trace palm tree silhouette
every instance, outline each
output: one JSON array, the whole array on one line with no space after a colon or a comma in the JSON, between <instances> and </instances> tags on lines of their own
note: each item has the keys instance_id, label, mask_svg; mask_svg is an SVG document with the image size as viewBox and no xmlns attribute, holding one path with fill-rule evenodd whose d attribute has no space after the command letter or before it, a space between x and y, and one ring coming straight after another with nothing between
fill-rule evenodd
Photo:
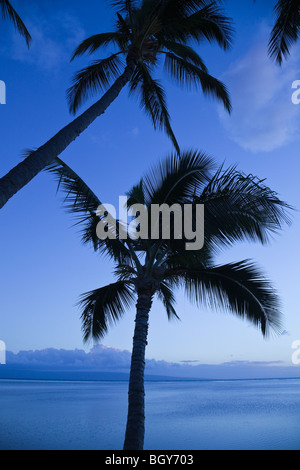
<instances>
[{"instance_id":1,"label":"palm tree silhouette","mask_svg":"<svg viewBox=\"0 0 300 470\"><path fill-rule=\"evenodd\" d=\"M25 39L28 47L29 47L31 40L31 36L22 20L10 3L8 0L0 0L0 8L4 19L8 19L13 22L14 25L17 30Z\"/></svg>"},{"instance_id":2,"label":"palm tree silhouette","mask_svg":"<svg viewBox=\"0 0 300 470\"><path fill-rule=\"evenodd\" d=\"M279 65L283 64L283 59L289 57L291 46L297 42L299 38L300 26L300 0L278 0L274 9L275 10L276 20L271 33L269 44L269 53L272 58L274 58Z\"/></svg>"},{"instance_id":3,"label":"palm tree silhouette","mask_svg":"<svg viewBox=\"0 0 300 470\"><path fill-rule=\"evenodd\" d=\"M75 112L87 96L98 94L100 90L105 91L104 96L64 128L44 145L36 150L0 180L0 208L18 191L58 156L98 117L103 114L125 86L129 84L130 93L139 93L142 107L150 117L155 127L163 129L171 139L178 152L179 147L171 127L169 114L167 109L165 93L159 81L153 78L153 72L161 64L160 57L164 59L164 69L181 85L201 87L205 94L210 94L222 102L227 110L231 109L230 99L225 86L218 80L210 75L203 61L196 51L188 44L192 41L198 45L204 41L215 42L225 50L229 48L231 41L231 20L225 16L215 1L197 0L122 0L112 2L117 9L116 31L94 35L82 42L74 52L73 59L85 53L93 53L103 46L116 45L116 52L108 57L94 62L86 68L78 72L68 93L70 110Z\"/></svg>"},{"instance_id":4,"label":"palm tree silhouette","mask_svg":"<svg viewBox=\"0 0 300 470\"><path fill-rule=\"evenodd\" d=\"M126 76L130 86L130 92L138 91L142 108L148 113L152 120L155 128L163 128L171 139L175 147L179 152L179 147L170 124L169 114L166 106L165 93L159 82L152 77L152 72L159 64L162 55L164 59L164 67L171 77L182 85L200 86L205 93L209 93L221 100L229 112L231 107L227 91L223 84L209 74L203 61L196 51L185 43L192 38L199 42L205 38L210 41L217 41L219 45L225 49L229 48L231 31L228 20L221 15L218 7L212 3L203 7L204 2L176 2L145 1L137 8L137 2L129 1L113 2L124 8L125 18L119 12L115 31L94 35L81 43L74 53L72 59L85 53L93 53L103 46L117 45L117 52L104 59L95 62L75 75L73 86L68 90L70 110L75 113L86 96L97 94L100 90L108 88L111 80L120 77L120 68L124 68L124 64L119 57L124 56L129 70Z\"/></svg>"},{"instance_id":5,"label":"palm tree silhouette","mask_svg":"<svg viewBox=\"0 0 300 470\"><path fill-rule=\"evenodd\" d=\"M144 381L145 355L148 333L149 314L155 295L161 300L169 318L179 318L175 308L175 289L183 288L189 299L199 305L205 303L211 307L230 312L246 319L259 328L264 336L280 329L281 317L278 297L270 283L253 263L248 260L217 266L213 259L221 249L243 240L259 241L264 244L270 240L270 235L276 232L289 222L287 213L288 205L278 199L277 195L252 175L243 175L233 167L226 170L220 168L212 174L213 161L202 152L190 151L171 155L152 170L128 192L128 208L136 210L136 205L146 207L148 215L153 204L179 205L190 204L195 209L197 204L205 204L205 243L201 250L186 250L186 236L164 238L161 232L155 239L141 234L141 227L137 225L135 235L127 238L121 236L122 224L115 220L115 224L108 225L107 237L97 237L97 224L106 222L97 210L102 203L95 194L74 171L59 159L48 170L56 175L62 190L66 193L65 202L68 210L76 215L77 222L82 225L82 242L93 244L94 250L110 257L115 264L116 282L84 294L80 301L84 340L103 338L109 327L120 319L126 310L136 302L136 313L129 384L128 412L124 450L143 450L145 424ZM149 215L149 224L160 225L161 219ZM195 212L191 212L191 220L195 223Z\"/></svg>"}]
</instances>

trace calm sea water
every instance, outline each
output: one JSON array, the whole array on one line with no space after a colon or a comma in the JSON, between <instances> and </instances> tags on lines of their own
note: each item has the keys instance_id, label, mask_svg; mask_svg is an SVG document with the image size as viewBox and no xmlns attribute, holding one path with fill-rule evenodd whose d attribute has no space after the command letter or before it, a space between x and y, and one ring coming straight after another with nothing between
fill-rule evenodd
<instances>
[{"instance_id":1,"label":"calm sea water","mask_svg":"<svg viewBox=\"0 0 300 470\"><path fill-rule=\"evenodd\" d=\"M274 380L151 382L146 382L146 430L145 449L162 450L232 449L237 450L256 449L274 450L289 449L300 450L300 380ZM122 449L127 409L127 382L84 382L0 380L0 450L16 449L21 450L91 449L114 450Z\"/></svg>"}]
</instances>

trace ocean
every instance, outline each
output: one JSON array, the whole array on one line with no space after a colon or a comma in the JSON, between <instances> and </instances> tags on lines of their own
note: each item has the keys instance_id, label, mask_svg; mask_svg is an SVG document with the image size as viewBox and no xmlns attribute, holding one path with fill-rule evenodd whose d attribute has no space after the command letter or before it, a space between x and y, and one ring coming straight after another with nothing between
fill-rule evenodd
<instances>
[{"instance_id":1,"label":"ocean","mask_svg":"<svg viewBox=\"0 0 300 470\"><path fill-rule=\"evenodd\" d=\"M146 425L145 450L300 450L300 379L267 379L269 380L163 381L146 381ZM96 381L6 380L0 379L0 450L122 450L126 421L128 384L124 381Z\"/></svg>"}]
</instances>

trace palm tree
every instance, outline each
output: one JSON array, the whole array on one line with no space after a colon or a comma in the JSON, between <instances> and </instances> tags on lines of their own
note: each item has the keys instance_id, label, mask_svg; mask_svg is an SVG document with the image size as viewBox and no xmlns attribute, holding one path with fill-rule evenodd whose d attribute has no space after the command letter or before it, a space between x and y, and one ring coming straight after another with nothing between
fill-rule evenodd
<instances>
[{"instance_id":1,"label":"palm tree","mask_svg":"<svg viewBox=\"0 0 300 470\"><path fill-rule=\"evenodd\" d=\"M199 45L204 41L215 42L225 50L229 48L231 41L231 23L214 0L122 0L112 2L117 9L115 31L95 35L82 42L74 52L73 59L85 53L92 53L108 45L116 46L115 52L111 55L94 62L75 76L73 85L68 91L70 110L75 112L87 96L98 94L101 90L105 91L104 95L94 104L73 121L61 130L45 144L33 152L6 175L0 179L0 209L17 192L66 149L95 119L101 116L128 83L130 93L139 93L142 107L151 118L155 128L164 129L178 151L179 147L170 124L170 120L166 104L165 93L159 81L153 78L153 72L160 63L159 57L164 59L164 68L172 78L182 85L201 87L205 94L210 94L222 102L227 110L231 109L229 96L225 86L218 80L210 75L202 59L190 45L191 41Z\"/></svg>"},{"instance_id":2,"label":"palm tree","mask_svg":"<svg viewBox=\"0 0 300 470\"><path fill-rule=\"evenodd\" d=\"M272 58L274 58L279 65L283 64L283 59L289 57L291 46L297 42L300 36L300 0L278 0L274 8L276 17L276 21L272 30L269 45L269 53Z\"/></svg>"},{"instance_id":3,"label":"palm tree","mask_svg":"<svg viewBox=\"0 0 300 470\"><path fill-rule=\"evenodd\" d=\"M212 307L235 314L257 326L264 336L280 329L281 316L278 298L271 284L251 261L246 260L218 266L213 259L220 249L245 239L267 244L271 236L288 222L287 205L279 200L277 195L252 175L245 175L232 168L227 170L219 169L212 175L213 161L202 152L191 151L171 155L151 171L127 193L129 210L136 212L136 208L144 208L149 216L149 227L160 226L161 220L150 213L154 204L180 205L189 204L194 210L190 221L197 222L194 217L197 204L205 204L205 243L201 250L186 250L186 237L163 237L160 231L159 237L148 236L136 219L136 230L125 240L124 226L115 219L103 218L106 212L99 212L100 200L79 176L59 159L48 169L58 177L59 185L66 194L65 201L68 210L76 215L77 222L83 226L82 239L84 243L92 243L95 251L108 255L114 261L116 281L108 285L91 291L83 295L80 301L83 333L85 342L91 338L98 340L102 339L109 327L120 319L126 310L136 302L136 314L129 385L128 412L124 450L143 450L145 423L144 382L145 354L148 332L149 313L155 296L161 299L169 319L179 318L175 308L175 289L183 287L189 299L199 305L205 303ZM98 223L107 225L107 237L99 237Z\"/></svg>"},{"instance_id":4,"label":"palm tree","mask_svg":"<svg viewBox=\"0 0 300 470\"><path fill-rule=\"evenodd\" d=\"M29 47L31 40L31 36L22 20L10 3L8 0L0 0L0 8L4 19L8 19L12 21L14 25L17 30L25 39L28 47Z\"/></svg>"}]
</instances>

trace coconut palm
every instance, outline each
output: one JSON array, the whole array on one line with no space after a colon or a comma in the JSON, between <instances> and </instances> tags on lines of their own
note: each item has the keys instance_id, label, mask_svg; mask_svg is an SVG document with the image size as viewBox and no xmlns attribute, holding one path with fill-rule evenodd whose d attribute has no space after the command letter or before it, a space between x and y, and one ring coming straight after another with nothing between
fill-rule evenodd
<instances>
[{"instance_id":1,"label":"coconut palm","mask_svg":"<svg viewBox=\"0 0 300 470\"><path fill-rule=\"evenodd\" d=\"M25 39L28 46L29 47L31 40L31 36L22 20L11 4L8 0L0 0L0 8L2 15L4 19L8 19L13 22L14 25L17 30Z\"/></svg>"},{"instance_id":2,"label":"coconut palm","mask_svg":"<svg viewBox=\"0 0 300 470\"><path fill-rule=\"evenodd\" d=\"M124 223L113 218L109 220L105 211L99 212L100 200L79 176L60 159L49 170L57 176L60 188L66 193L65 202L68 210L76 215L76 220L82 227L82 239L84 243L92 243L95 251L109 256L115 264L116 281L106 286L95 289L83 295L80 301L83 334L85 342L91 338L101 341L110 326L119 320L127 309L136 303L136 314L129 385L128 414L124 446L125 450L143 450L145 424L144 383L145 355L148 333L149 314L155 296L162 301L168 319L179 318L175 308L175 290L183 287L189 299L199 305L206 304L210 307L233 313L257 326L264 336L280 330L281 316L278 298L272 286L253 262L247 260L216 266L214 258L221 249L243 240L259 241L264 244L288 221L287 210L288 206L279 199L277 195L252 175L245 175L232 168L225 170L221 168L213 173L213 161L201 152L190 151L171 155L152 170L136 185L129 191L127 205L137 226L125 240ZM150 227L161 226L160 216L154 217L150 210L154 204L184 207L188 203L192 209L190 223L197 224L195 217L197 204L205 204L205 243L201 250L186 250L187 236L176 236L164 237L159 229L157 238L153 236L134 218L145 209ZM105 225L107 236L99 236L99 229Z\"/></svg>"},{"instance_id":3,"label":"coconut palm","mask_svg":"<svg viewBox=\"0 0 300 470\"><path fill-rule=\"evenodd\" d=\"M64 128L44 145L35 151L0 180L0 208L18 191L66 149L95 119L101 116L128 83L130 94L138 93L143 108L150 117L155 127L163 129L171 139L176 149L180 150L172 129L164 91L159 80L153 77L153 73L161 63L161 57L165 71L177 82L181 85L200 87L205 94L210 94L222 102L227 110L231 109L230 100L226 87L218 80L210 75L202 59L191 45L191 41L200 45L203 41L214 42L225 50L229 48L231 41L231 21L224 14L215 1L199 0L122 0L112 2L116 9L116 26L114 31L97 34L83 41L74 52L73 59L85 53L94 53L108 45L116 48L114 53L93 63L76 74L73 85L67 92L71 111L75 112L87 97L105 91L104 95L71 123Z\"/></svg>"},{"instance_id":4,"label":"coconut palm","mask_svg":"<svg viewBox=\"0 0 300 470\"><path fill-rule=\"evenodd\" d=\"M282 65L283 59L289 57L291 46L297 42L300 36L300 0L278 0L274 9L275 10L276 20L272 30L269 45L269 55L274 58L279 65Z\"/></svg>"}]
</instances>

